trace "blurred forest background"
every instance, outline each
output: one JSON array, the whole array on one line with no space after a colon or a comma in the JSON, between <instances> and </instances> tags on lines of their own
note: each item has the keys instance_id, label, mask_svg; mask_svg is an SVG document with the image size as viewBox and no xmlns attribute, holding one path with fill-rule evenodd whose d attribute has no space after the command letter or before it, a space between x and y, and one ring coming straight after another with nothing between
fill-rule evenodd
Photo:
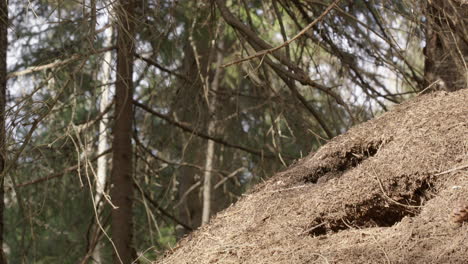
<instances>
[{"instance_id":1,"label":"blurred forest background","mask_svg":"<svg viewBox=\"0 0 468 264\"><path fill-rule=\"evenodd\" d=\"M255 184L283 169L353 126L386 111L392 106L418 94L442 89L450 91L466 87L468 50L468 3L464 0L399 1L367 0L346 1L310 0L213 0L209 1L155 0L42 0L36 1L0 0L0 115L1 225L2 263L131 263L134 259L147 264L175 245L176 241L198 227L209 222L210 217L234 202Z\"/></svg>"}]
</instances>

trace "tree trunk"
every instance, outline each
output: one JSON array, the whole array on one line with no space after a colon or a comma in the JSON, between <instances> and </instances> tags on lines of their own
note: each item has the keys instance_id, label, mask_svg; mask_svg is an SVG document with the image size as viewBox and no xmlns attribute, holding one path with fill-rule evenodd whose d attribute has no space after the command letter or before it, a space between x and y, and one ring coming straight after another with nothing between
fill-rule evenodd
<instances>
[{"instance_id":1,"label":"tree trunk","mask_svg":"<svg viewBox=\"0 0 468 264\"><path fill-rule=\"evenodd\" d=\"M103 204L103 198L107 176L107 156L105 155L99 157L97 161L96 190L95 198L97 215L95 216L99 218L99 214L102 210ZM109 51L104 54L104 59L102 63L102 68L101 83L103 84L100 104L99 108L100 112L104 112L109 104L110 77L112 56L112 52ZM107 113L102 116L102 118L99 123L98 145L97 154L103 153L109 147L109 141L107 131L107 125L108 115ZM98 241L92 255L93 260L97 263L102 263L101 252L102 244ZM104 47L110 47L112 44L113 26L105 30ZM111 24L111 14L108 14L108 20ZM100 222L100 219L96 220Z\"/></svg>"},{"instance_id":2,"label":"tree trunk","mask_svg":"<svg viewBox=\"0 0 468 264\"><path fill-rule=\"evenodd\" d=\"M119 0L115 10L118 19L117 52L116 92L115 101L115 122L113 132L114 137L112 146L113 150L113 159L112 178L111 195L114 205L119 208L112 210L112 237L115 244L116 250L114 257L114 263L131 263L136 256L135 252L132 246L132 195L133 191L132 176L132 142L131 144L133 110L132 106L133 90L132 80L134 45L133 41L134 29L134 16L133 11L134 1L130 0Z\"/></svg>"},{"instance_id":3,"label":"tree trunk","mask_svg":"<svg viewBox=\"0 0 468 264\"><path fill-rule=\"evenodd\" d=\"M181 120L179 121L196 124L197 128L204 130L208 128L209 112L204 100L204 85L207 74L208 57L210 53L208 37L198 37L192 40L192 44L187 44L184 50L183 72L193 83L184 82L181 86L181 90L179 99L174 106L177 111L177 115ZM202 223L204 202L203 198L202 187L206 178L205 173L206 162L210 160L206 156L205 148L207 148L206 141L188 134L182 134L182 141L184 145L182 154L185 162L192 164L200 164L201 169L188 166L182 166L178 171L178 191L180 202L178 209L180 220L195 229L199 227ZM182 237L189 231L178 225L177 232L178 239ZM207 34L206 27L200 27L199 32ZM199 54L194 54L196 49Z\"/></svg>"},{"instance_id":4,"label":"tree trunk","mask_svg":"<svg viewBox=\"0 0 468 264\"><path fill-rule=\"evenodd\" d=\"M200 114L200 93L202 86L198 73L199 69L195 60L195 56L189 44L184 48L183 75L194 81L193 83L183 82L180 86L181 89L179 99L173 106L181 122L193 122L194 119L199 126L203 126L204 123L203 118ZM199 194L201 185L200 183L201 173L199 169L189 166L182 166L177 173L179 206L178 207L179 219L186 224L195 229L201 225L202 215L202 201ZM202 140L191 135L181 134L181 142L184 142L182 155L185 162L193 164L202 164L203 158L199 151L204 145ZM181 226L177 226L177 237L181 238L190 231Z\"/></svg>"},{"instance_id":5,"label":"tree trunk","mask_svg":"<svg viewBox=\"0 0 468 264\"><path fill-rule=\"evenodd\" d=\"M7 36L8 20L8 8L6 0L1 0L0 3L0 264L7 263L3 248L4 215L4 186L6 154L6 148L5 144L6 140L5 121L6 90L7 76L7 54L8 40Z\"/></svg>"},{"instance_id":6,"label":"tree trunk","mask_svg":"<svg viewBox=\"0 0 468 264\"><path fill-rule=\"evenodd\" d=\"M432 90L442 90L453 91L466 88L468 84L468 70L467 66L468 56L468 4L462 4L460 0L433 0L427 2L426 11L426 41L425 54L426 58L425 65L425 89Z\"/></svg>"},{"instance_id":7,"label":"tree trunk","mask_svg":"<svg viewBox=\"0 0 468 264\"><path fill-rule=\"evenodd\" d=\"M207 222L210 214L224 209L231 203L231 199L227 196L222 188L212 189L218 181L218 174L213 174L212 170L220 166L220 161L226 154L216 148L215 142L205 140L189 134L182 134L180 140L183 144L183 161L190 164L200 164L201 169L190 166L182 166L177 170L178 193L179 204L177 208L180 220L195 229L201 225L204 218ZM224 128L217 123L212 122L212 113L222 111L220 103L209 99L208 106L206 100L208 92L206 85L212 86L211 90L220 88L218 82L222 82L222 77L216 77L218 67L211 67L207 65L222 59L217 57L217 51L210 49L210 37L205 23L200 23L193 37L191 45L184 47L183 73L191 82L184 82L179 85L178 99L172 107L180 121L190 123L195 127L212 135L215 128L218 133ZM177 225L177 237L181 238L190 231L179 225ZM203 188L203 185L212 187Z\"/></svg>"},{"instance_id":8,"label":"tree trunk","mask_svg":"<svg viewBox=\"0 0 468 264\"><path fill-rule=\"evenodd\" d=\"M215 158L214 154L215 148L215 142L209 139L207 142L206 158L204 175L203 196L203 205L202 220L202 224L205 224L209 222L211 211L212 176L213 166L213 162ZM209 117L208 122L207 135L214 136L216 128L215 123L214 116L215 118L216 104L217 104L216 95L219 85L219 79L221 71L221 66L223 58L223 55L220 50L216 51L217 56L216 61L216 68L212 83L211 84L211 89L214 95L214 97L209 101L207 101L209 113Z\"/></svg>"}]
</instances>

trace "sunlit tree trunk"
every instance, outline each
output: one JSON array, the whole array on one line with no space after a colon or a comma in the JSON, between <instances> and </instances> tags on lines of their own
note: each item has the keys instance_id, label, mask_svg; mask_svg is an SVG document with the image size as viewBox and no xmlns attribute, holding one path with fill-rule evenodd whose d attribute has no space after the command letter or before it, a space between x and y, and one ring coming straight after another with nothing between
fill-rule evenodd
<instances>
[{"instance_id":1,"label":"sunlit tree trunk","mask_svg":"<svg viewBox=\"0 0 468 264\"><path fill-rule=\"evenodd\" d=\"M103 198L107 176L107 156L103 155L97 159L96 189L95 199L96 207L98 217L104 203ZM99 108L100 112L104 112L109 104L110 77L111 70L112 52L110 51L105 53L103 62L102 63L102 68L101 83L103 84L101 92L101 99ZM107 130L108 130L107 124L108 116L107 113L102 116L102 118L99 123L98 148L97 153L99 154L105 152L109 146L109 142ZM101 252L102 244L98 242L97 243L92 255L93 260L97 263L102 263ZM105 32L104 47L110 47L112 44L113 27L109 27ZM111 24L111 14L108 14L109 19L108 20ZM99 222L101 219L97 219Z\"/></svg>"},{"instance_id":2,"label":"sunlit tree trunk","mask_svg":"<svg viewBox=\"0 0 468 264\"><path fill-rule=\"evenodd\" d=\"M3 243L4 239L3 235L4 227L4 183L5 173L4 173L6 157L5 146L6 139L5 124L5 114L6 94L7 72L7 51L8 41L7 37L8 19L8 9L6 0L1 0L0 3L0 264L7 263L3 248Z\"/></svg>"},{"instance_id":3,"label":"sunlit tree trunk","mask_svg":"<svg viewBox=\"0 0 468 264\"><path fill-rule=\"evenodd\" d=\"M114 259L114 263L131 263L135 256L135 252L132 246L132 197L133 193L132 174L132 142L131 144L133 110L132 106L133 90L132 78L133 68L134 40L134 16L133 9L135 2L132 0L119 0L114 10L118 19L117 24L117 61L116 84L115 109L114 115L115 121L113 132L113 158L111 195L114 205L119 208L112 210L112 238L116 248Z\"/></svg>"},{"instance_id":4,"label":"sunlit tree trunk","mask_svg":"<svg viewBox=\"0 0 468 264\"><path fill-rule=\"evenodd\" d=\"M427 1L426 12L426 42L425 53L426 57L425 66L425 73L426 87L429 91L441 89L449 91L453 91L466 88L468 83L468 4L462 4L460 0L435 0L431 1Z\"/></svg>"}]
</instances>

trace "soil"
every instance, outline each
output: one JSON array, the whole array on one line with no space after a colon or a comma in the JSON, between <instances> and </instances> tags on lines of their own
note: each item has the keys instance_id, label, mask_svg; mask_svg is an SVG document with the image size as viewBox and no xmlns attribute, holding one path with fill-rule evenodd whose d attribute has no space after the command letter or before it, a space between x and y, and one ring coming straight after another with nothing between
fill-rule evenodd
<instances>
[{"instance_id":1,"label":"soil","mask_svg":"<svg viewBox=\"0 0 468 264\"><path fill-rule=\"evenodd\" d=\"M369 263L468 263L468 224L466 215L449 216L451 212L464 213L459 204L465 205L468 200L468 88L454 93L439 92L414 98L377 118L353 128L345 134L335 138L314 153L310 154L285 171L277 174L212 219L209 225L204 226L179 242L177 246L156 263Z\"/></svg>"}]
</instances>

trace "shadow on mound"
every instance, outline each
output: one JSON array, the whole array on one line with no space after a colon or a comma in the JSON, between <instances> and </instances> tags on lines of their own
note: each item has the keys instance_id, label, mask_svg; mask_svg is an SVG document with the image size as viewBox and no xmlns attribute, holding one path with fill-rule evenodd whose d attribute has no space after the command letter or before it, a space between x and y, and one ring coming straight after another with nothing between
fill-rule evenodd
<instances>
[{"instance_id":1,"label":"shadow on mound","mask_svg":"<svg viewBox=\"0 0 468 264\"><path fill-rule=\"evenodd\" d=\"M315 236L325 235L348 229L359 229L373 227L389 227L400 222L405 217L413 217L419 214L422 208L424 203L428 202L436 194L436 190L430 187L432 183L429 183L430 175L426 175L425 180L415 182L413 190L409 196L408 193L402 194L395 199L388 196L386 191L381 183L380 179L376 178L378 182L381 193L371 197L357 204L345 205L343 209L345 216L341 216L340 219L325 219L320 216L310 223L311 227L305 231L310 235ZM404 180L400 179L392 184L390 189L397 187L399 182L409 182L416 175L404 176Z\"/></svg>"},{"instance_id":2,"label":"shadow on mound","mask_svg":"<svg viewBox=\"0 0 468 264\"><path fill-rule=\"evenodd\" d=\"M306 182L315 183L320 179L323 181L328 180L332 178L340 177L344 173L349 170L357 166L369 158L374 156L382 146L385 142L379 141L375 142L371 142L365 146L361 145L356 145L351 147L350 149L338 151L330 154L327 161L319 166L310 174L305 178Z\"/></svg>"},{"instance_id":3,"label":"shadow on mound","mask_svg":"<svg viewBox=\"0 0 468 264\"><path fill-rule=\"evenodd\" d=\"M396 107L391 111L375 119L353 128L345 134L335 138L316 152L311 154L259 186L234 205L217 215L210 223L179 242L178 246L157 263L387 263L464 263L468 257L468 225L453 226L447 217L456 202L464 199L468 190L468 108L468 89L453 93L437 93L416 98Z\"/></svg>"}]
</instances>

